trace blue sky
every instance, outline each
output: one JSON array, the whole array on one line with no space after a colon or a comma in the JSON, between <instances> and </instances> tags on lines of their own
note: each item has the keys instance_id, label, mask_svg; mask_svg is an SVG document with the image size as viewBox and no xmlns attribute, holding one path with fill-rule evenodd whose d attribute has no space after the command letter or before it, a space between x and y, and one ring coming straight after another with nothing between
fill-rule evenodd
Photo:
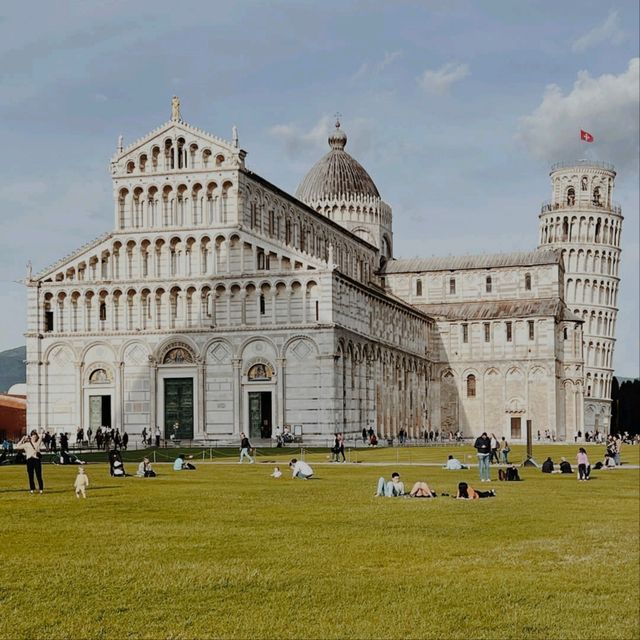
<instances>
[{"instance_id":1,"label":"blue sky","mask_svg":"<svg viewBox=\"0 0 640 640\"><path fill-rule=\"evenodd\" d=\"M349 150L369 171L384 198L394 209L395 254L402 257L526 250L536 247L539 206L550 196L549 164L585 156L614 162L619 172L615 196L624 209L622 282L615 365L618 376L638 376L638 254L638 2L549 1L315 2L145 1L9 3L0 8L0 124L4 152L0 158L0 306L0 350L23 344L25 309L24 289L13 281L24 277L26 261L32 259L36 271L114 226L108 163L121 133L129 143L169 119L171 95L180 95L184 120L229 140L236 124L249 167L288 191L293 191L306 171L327 150L326 137L336 112L341 112ZM587 149L577 139L581 126L595 135L597 141Z\"/></svg>"}]
</instances>

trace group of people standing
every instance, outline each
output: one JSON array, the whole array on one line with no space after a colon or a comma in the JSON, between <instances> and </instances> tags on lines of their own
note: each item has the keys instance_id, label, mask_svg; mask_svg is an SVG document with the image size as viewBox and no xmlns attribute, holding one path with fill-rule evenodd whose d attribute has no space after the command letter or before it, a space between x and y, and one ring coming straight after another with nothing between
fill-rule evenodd
<instances>
[{"instance_id":1,"label":"group of people standing","mask_svg":"<svg viewBox=\"0 0 640 640\"><path fill-rule=\"evenodd\" d=\"M155 447L158 448L160 447L161 437L161 431L159 426L156 426L155 430L149 429L148 431L146 427L144 427L141 433L143 445L152 446L155 438Z\"/></svg>"},{"instance_id":2,"label":"group of people standing","mask_svg":"<svg viewBox=\"0 0 640 640\"><path fill-rule=\"evenodd\" d=\"M127 450L129 438L127 432L120 433L119 429L109 429L105 427L99 427L96 432L95 437L96 447L108 450L111 448Z\"/></svg>"},{"instance_id":3,"label":"group of people standing","mask_svg":"<svg viewBox=\"0 0 640 640\"><path fill-rule=\"evenodd\" d=\"M378 446L378 439L373 427L370 426L369 428L363 427L362 432L362 437L363 443L367 444L372 447Z\"/></svg>"}]
</instances>

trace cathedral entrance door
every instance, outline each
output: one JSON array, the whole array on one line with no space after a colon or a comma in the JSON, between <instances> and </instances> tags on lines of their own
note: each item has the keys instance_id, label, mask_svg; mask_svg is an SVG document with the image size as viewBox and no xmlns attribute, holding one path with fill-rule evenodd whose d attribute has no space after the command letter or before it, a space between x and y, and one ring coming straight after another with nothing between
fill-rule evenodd
<instances>
[{"instance_id":1,"label":"cathedral entrance door","mask_svg":"<svg viewBox=\"0 0 640 640\"><path fill-rule=\"evenodd\" d=\"M511 439L515 439L517 440L521 439L522 435L521 430L521 417L511 417Z\"/></svg>"},{"instance_id":2,"label":"cathedral entrance door","mask_svg":"<svg viewBox=\"0 0 640 640\"><path fill-rule=\"evenodd\" d=\"M182 439L192 439L194 432L194 407L193 378L164 378L164 416L165 438Z\"/></svg>"},{"instance_id":3,"label":"cathedral entrance door","mask_svg":"<svg viewBox=\"0 0 640 640\"><path fill-rule=\"evenodd\" d=\"M93 433L95 433L99 427L106 427L111 428L111 395L89 395L89 422Z\"/></svg>"},{"instance_id":4,"label":"cathedral entrance door","mask_svg":"<svg viewBox=\"0 0 640 640\"><path fill-rule=\"evenodd\" d=\"M249 434L250 438L257 438L266 439L271 438L272 430L272 391L264 392L248 392L249 416Z\"/></svg>"}]
</instances>

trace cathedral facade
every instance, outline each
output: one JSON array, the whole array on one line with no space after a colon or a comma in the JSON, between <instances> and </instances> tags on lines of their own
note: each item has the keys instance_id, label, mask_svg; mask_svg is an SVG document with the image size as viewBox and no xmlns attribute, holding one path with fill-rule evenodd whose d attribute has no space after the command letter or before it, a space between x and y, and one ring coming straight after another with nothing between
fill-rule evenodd
<instances>
[{"instance_id":1,"label":"cathedral facade","mask_svg":"<svg viewBox=\"0 0 640 640\"><path fill-rule=\"evenodd\" d=\"M335 431L353 434L370 427L387 439L403 429L416 438L426 429L461 431L470 436L485 429L516 440L524 437L526 420L536 429L552 429L561 440L583 429L585 384L606 375L606 360L584 373L583 328L593 307L566 307L573 294L565 273L570 249L578 250L580 235L571 236L571 248L543 233L539 250L528 253L424 260L395 260L393 253L392 213L366 170L344 150L348 139L338 123L329 138L329 152L307 173L294 197L248 169L235 135L230 143L185 123L174 99L171 120L125 149L120 141L111 165L114 197L114 229L28 280L27 366L28 426L72 432L77 428L116 427L132 436L159 426L164 437L214 443L235 441L242 430L254 438L273 439L277 427L287 425L307 442L326 442ZM596 398L606 404L606 385Z\"/></svg>"}]
</instances>

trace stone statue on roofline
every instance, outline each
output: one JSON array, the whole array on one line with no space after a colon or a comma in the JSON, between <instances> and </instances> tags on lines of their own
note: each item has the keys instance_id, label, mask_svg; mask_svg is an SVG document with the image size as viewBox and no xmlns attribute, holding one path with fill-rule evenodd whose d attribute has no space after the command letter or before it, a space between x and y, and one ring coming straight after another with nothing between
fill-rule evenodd
<instances>
[{"instance_id":1,"label":"stone statue on roofline","mask_svg":"<svg viewBox=\"0 0 640 640\"><path fill-rule=\"evenodd\" d=\"M173 96L171 104L171 121L181 121L180 104L180 100L177 96Z\"/></svg>"}]
</instances>

